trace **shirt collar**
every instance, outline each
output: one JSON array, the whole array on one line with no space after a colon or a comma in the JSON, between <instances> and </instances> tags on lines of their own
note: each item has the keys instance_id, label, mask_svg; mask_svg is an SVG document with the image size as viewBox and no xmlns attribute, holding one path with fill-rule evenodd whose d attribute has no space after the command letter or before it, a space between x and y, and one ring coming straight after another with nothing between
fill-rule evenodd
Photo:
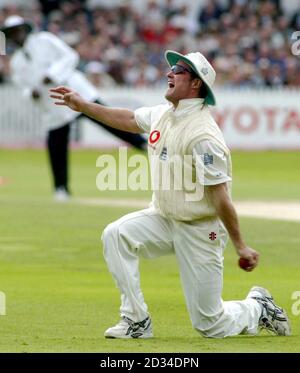
<instances>
[{"instance_id":1,"label":"shirt collar","mask_svg":"<svg viewBox=\"0 0 300 373\"><path fill-rule=\"evenodd\" d=\"M204 98L193 98L189 99L184 99L180 100L176 109L171 103L172 110L175 116L180 116L183 114L185 114L195 109L199 109L204 103Z\"/></svg>"}]
</instances>

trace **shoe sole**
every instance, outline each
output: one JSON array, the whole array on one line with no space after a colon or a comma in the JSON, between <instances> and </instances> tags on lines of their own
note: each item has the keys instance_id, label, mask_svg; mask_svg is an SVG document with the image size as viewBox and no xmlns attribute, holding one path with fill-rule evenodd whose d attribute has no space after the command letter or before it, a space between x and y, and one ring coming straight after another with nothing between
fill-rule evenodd
<instances>
[{"instance_id":1,"label":"shoe sole","mask_svg":"<svg viewBox=\"0 0 300 373\"><path fill-rule=\"evenodd\" d=\"M292 332L291 334L291 326L290 321L287 314L283 308L283 311L282 312L286 319L286 326L288 327L284 328L284 334L278 334L276 335L283 336L291 336Z\"/></svg>"},{"instance_id":2,"label":"shoe sole","mask_svg":"<svg viewBox=\"0 0 300 373\"><path fill-rule=\"evenodd\" d=\"M129 335L127 336L119 336L105 335L105 338L108 339L146 339L153 338L153 334L147 334L149 335L142 334L144 335L136 336Z\"/></svg>"}]
</instances>

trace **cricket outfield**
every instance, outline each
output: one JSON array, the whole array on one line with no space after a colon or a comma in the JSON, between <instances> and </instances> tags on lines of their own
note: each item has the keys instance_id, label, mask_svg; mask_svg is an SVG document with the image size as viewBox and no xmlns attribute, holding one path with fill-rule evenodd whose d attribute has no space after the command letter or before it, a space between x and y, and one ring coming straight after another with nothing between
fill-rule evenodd
<instances>
[{"instance_id":1,"label":"cricket outfield","mask_svg":"<svg viewBox=\"0 0 300 373\"><path fill-rule=\"evenodd\" d=\"M175 257L165 257L152 260L141 260L141 278L143 291L152 316L155 338L148 340L107 340L103 338L103 332L118 321L119 294L103 259L100 238L102 230L108 223L137 208L150 198L150 192L118 191L99 192L95 183L98 170L95 162L102 151L80 150L72 152L71 184L74 200L64 204L54 203L51 198L49 174L46 156L44 150L0 150L0 291L6 296L6 316L0 316L0 352L300 352L300 290L299 271L300 255L299 250L300 240L299 219L286 217L300 201L300 174L297 170L299 161L299 152L261 152L253 153L233 152L234 187L232 197L244 206L244 211L257 210L257 214L241 218L242 231L247 242L261 253L260 265L253 273L246 273L237 267L237 257L231 245L226 248L223 300L243 299L252 285L260 285L270 289L277 303L286 309L291 319L293 336L289 337L277 337L264 333L257 337L241 336L218 340L203 338L192 329L185 306ZM81 201L105 201L105 203L78 203ZM278 205L282 208L282 220L278 214ZM266 217L272 203L273 209ZM131 204L119 202L131 200Z\"/></svg>"}]
</instances>

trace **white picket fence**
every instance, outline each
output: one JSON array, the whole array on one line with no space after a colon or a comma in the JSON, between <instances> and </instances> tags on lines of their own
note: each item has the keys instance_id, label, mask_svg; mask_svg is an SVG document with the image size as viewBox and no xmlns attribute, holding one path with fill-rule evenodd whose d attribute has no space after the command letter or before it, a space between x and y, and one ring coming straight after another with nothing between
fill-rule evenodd
<instances>
[{"instance_id":1,"label":"white picket fence","mask_svg":"<svg viewBox=\"0 0 300 373\"><path fill-rule=\"evenodd\" d=\"M20 90L13 86L9 85L0 85L0 146L7 145L13 146L37 144L42 142L45 137L45 129L41 122L41 114L37 107L29 100L25 99Z\"/></svg>"}]
</instances>

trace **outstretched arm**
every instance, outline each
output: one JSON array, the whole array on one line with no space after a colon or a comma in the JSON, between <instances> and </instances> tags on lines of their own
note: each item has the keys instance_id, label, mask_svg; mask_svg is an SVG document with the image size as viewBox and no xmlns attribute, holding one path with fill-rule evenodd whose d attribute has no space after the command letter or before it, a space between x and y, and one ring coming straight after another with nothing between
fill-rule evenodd
<instances>
[{"instance_id":1,"label":"outstretched arm","mask_svg":"<svg viewBox=\"0 0 300 373\"><path fill-rule=\"evenodd\" d=\"M76 92L66 87L63 86L51 89L50 90L50 96L56 100L55 103L57 105L67 106L75 111L81 112L86 115L111 127L125 131L135 133L141 133L143 132L137 124L134 116L134 112L130 110L126 109L118 108L113 108L90 102L86 101Z\"/></svg>"},{"instance_id":2,"label":"outstretched arm","mask_svg":"<svg viewBox=\"0 0 300 373\"><path fill-rule=\"evenodd\" d=\"M242 258L249 260L250 265L247 269L247 271L251 271L257 266L259 257L259 253L254 250L246 245L242 238L240 231L238 217L236 211L230 198L227 189L226 183L209 186L209 195L213 204L215 207L218 215L224 224L235 247L238 255Z\"/></svg>"}]
</instances>

